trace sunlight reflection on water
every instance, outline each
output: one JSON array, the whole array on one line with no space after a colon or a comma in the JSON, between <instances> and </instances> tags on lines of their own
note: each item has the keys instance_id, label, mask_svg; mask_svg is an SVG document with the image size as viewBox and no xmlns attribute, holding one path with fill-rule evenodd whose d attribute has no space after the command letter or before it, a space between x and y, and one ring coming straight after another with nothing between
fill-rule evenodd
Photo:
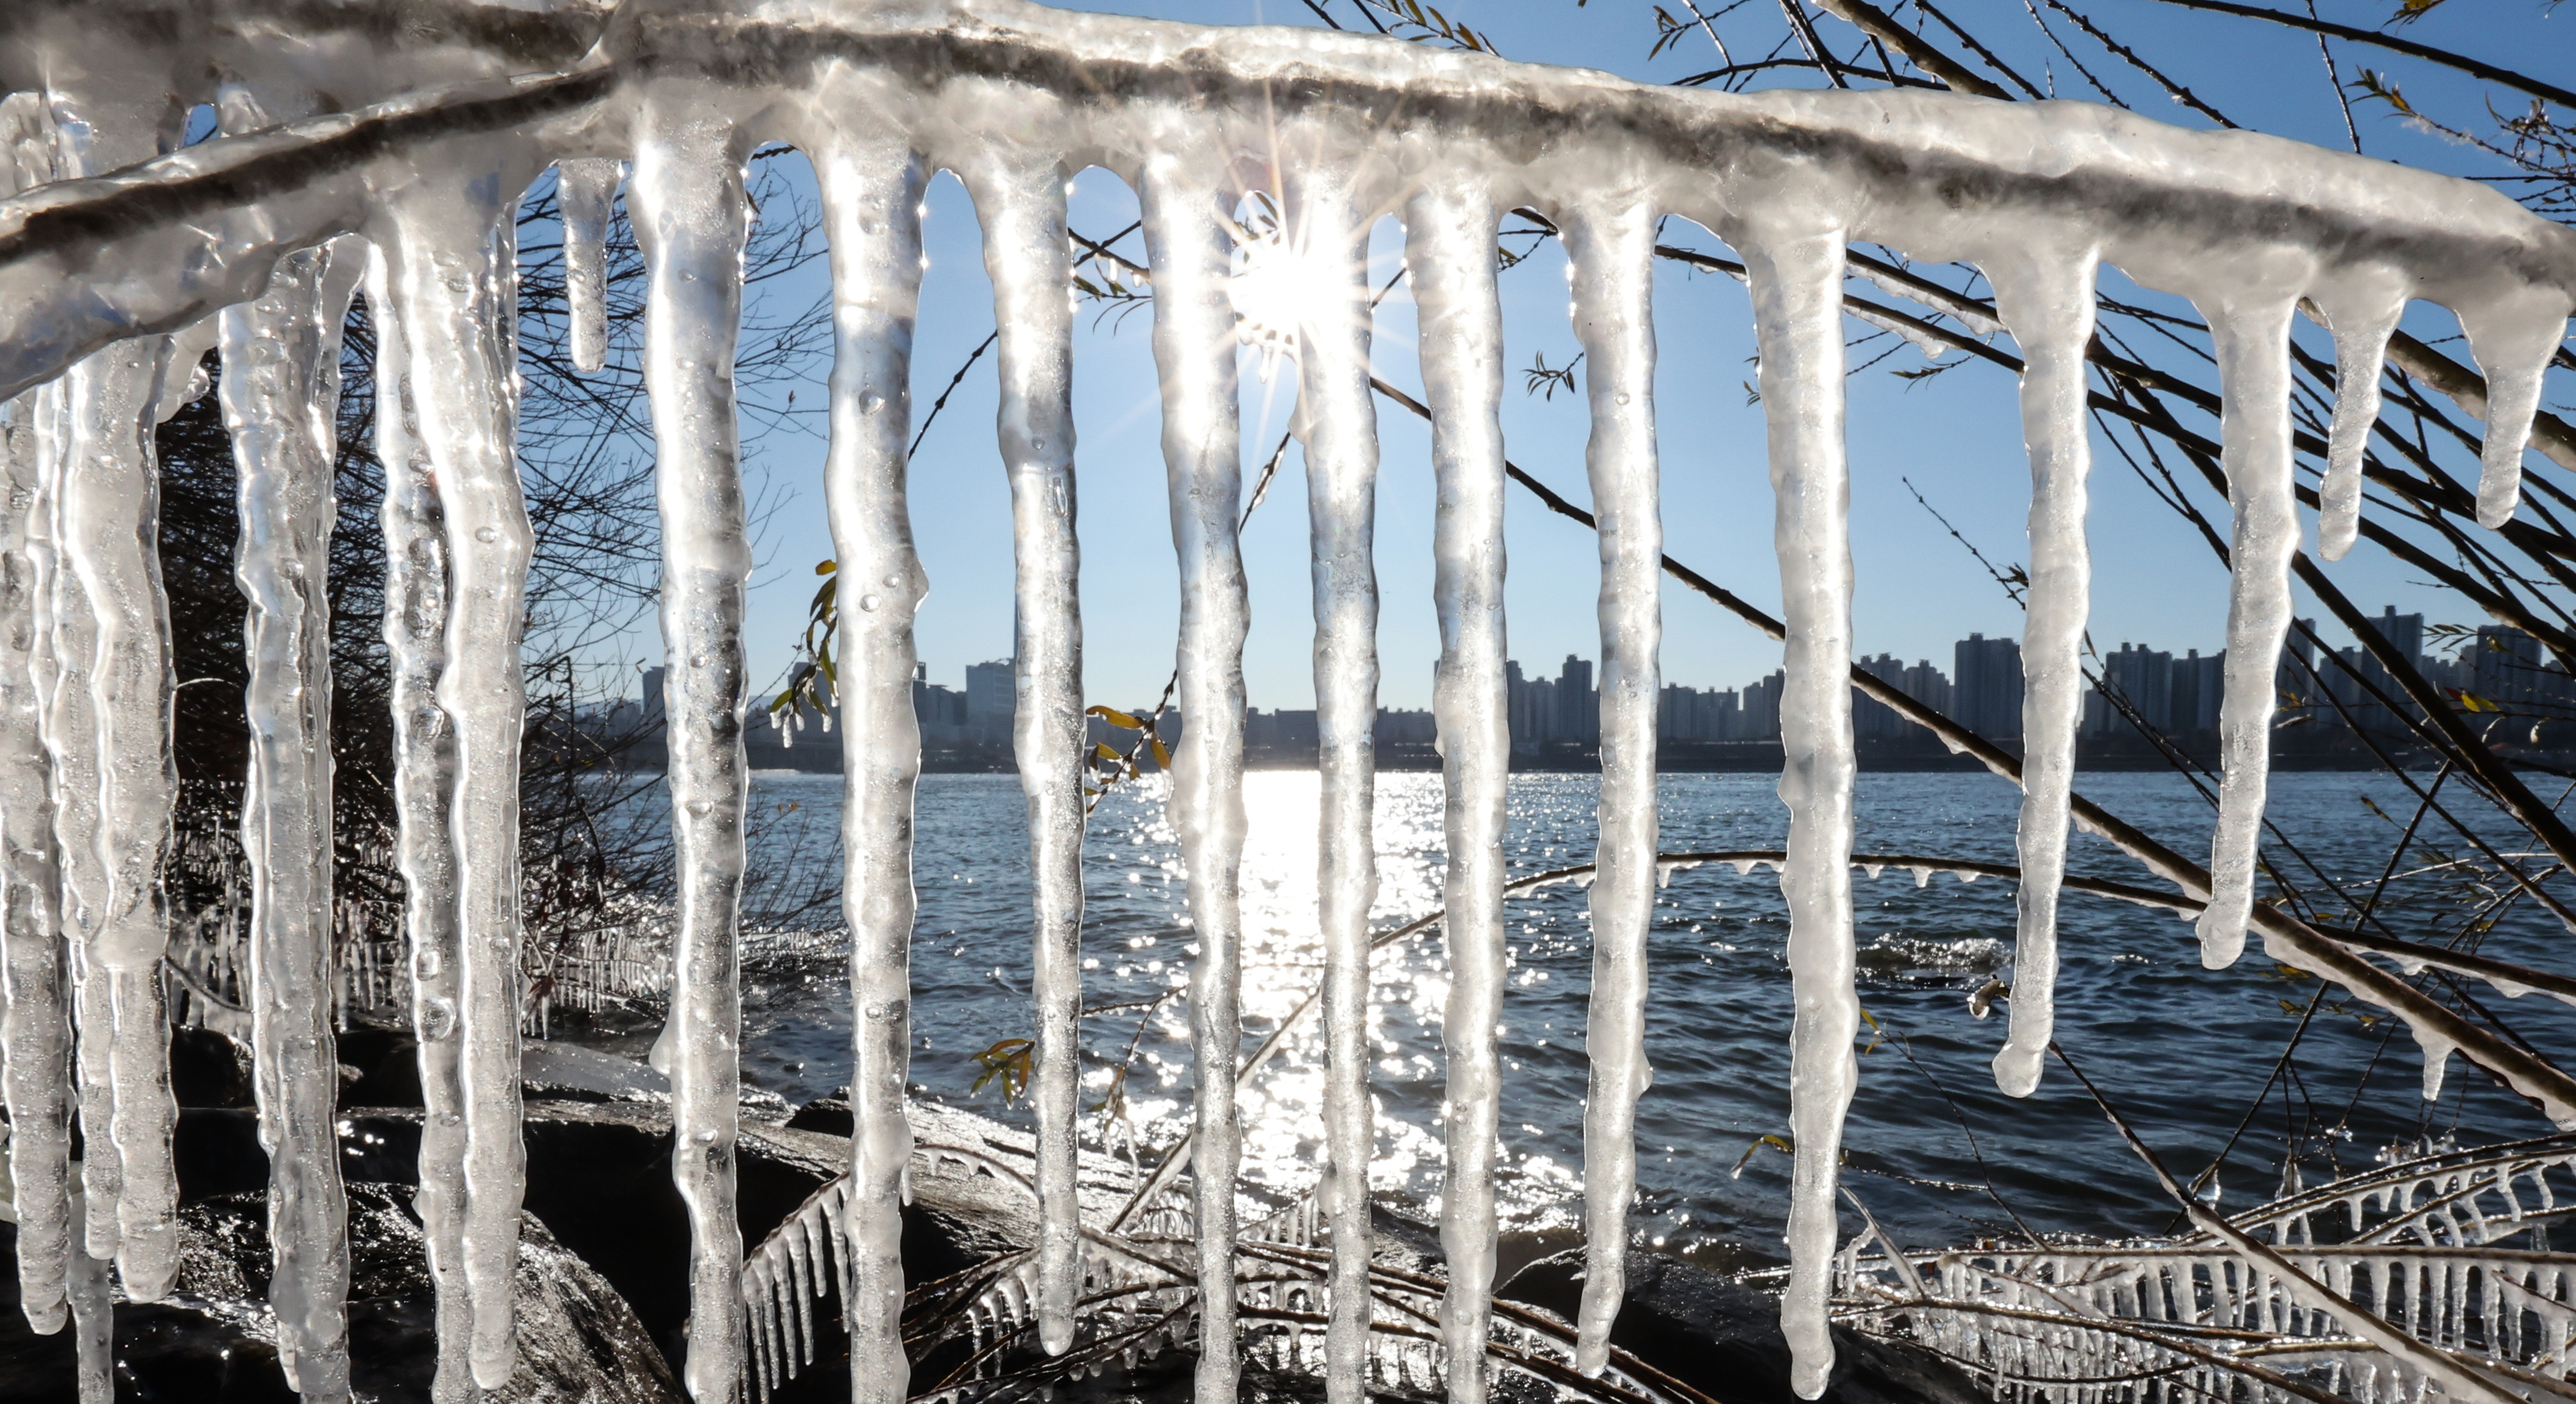
<instances>
[{"instance_id":1,"label":"sunlight reflection on water","mask_svg":"<svg viewBox=\"0 0 2576 1404\"><path fill-rule=\"evenodd\" d=\"M2004 1022L1972 1018L1967 995L2010 967L2014 889L1891 872L1854 881L1861 998L1872 1017L1847 1139L1846 1178L1893 1234L1927 1246L2016 1231L1997 1201L2044 1232L2160 1233L2171 1211L2097 1112L2056 1069L2028 1101L2003 1098L1986 1072ZM1778 876L1721 865L1682 873L1656 895L1647 1044L1657 1077L1640 1108L1638 1239L1730 1264L1776 1259L1790 1161L1762 1139L1786 1130L1789 999ZM2314 983L2255 958L2222 973L2200 970L2189 924L2143 909L2071 897L2065 910L2059 1036L2161 1149L2194 1168L2212 1158L2259 1095ZM1116 789L1093 815L1086 852L1085 998L1085 1142L1150 1159L1187 1129L1192 1082L1183 987L1193 951L1179 854L1156 781ZM925 776L918 810L914 1092L1021 1122L1026 1111L973 1089L978 1049L1030 1032L1024 801L1013 776ZM1507 903L1502 1211L1517 1230L1568 1226L1579 1189L1590 954L1584 890L1569 883ZM2311 1182L2326 1163L2365 1164L2392 1140L2429 1134L2497 1141L2546 1129L2522 1103L2456 1065L2440 1105L2415 1099L2416 1057L2390 1024L2331 999L2304 1038L2298 1087L2241 1139L2222 1181L2231 1206L2275 1191L2286 1144L2301 1147ZM1370 1079L1379 1132L1372 1188L1430 1215L1440 1188L1445 952L1437 926L1380 952L1374 965ZM1242 871L1246 1053L1304 998L1321 973L1315 922L1318 778L1310 772L1257 772L1244 782L1250 833ZM746 976L745 1076L800 1101L848 1081L846 942L836 932L756 937ZM1863 775L1859 794L1862 849L2011 861L2016 792L1974 775ZM1246 1182L1277 1195L1310 1189L1320 1174L1321 1032L1308 1023L1243 1098ZM2386 860L2383 813L2408 807L2385 776L2276 775L2272 822L2324 868L2367 881ZM1388 773L1377 780L1375 929L1387 930L1438 906L1445 860L1439 776ZM1787 824L1769 775L1671 775L1660 778L1665 850L1777 847ZM1511 781L1506 859L1519 875L1591 859L1596 777L1522 774ZM2172 775L2089 775L2086 792L2182 850L2207 849L2207 805ZM757 795L828 834L837 821L838 778L764 776ZM2379 911L2399 929L2437 930L2464 907L2438 886L2391 899ZM2542 961L2564 934L2515 914L2488 939L2490 954ZM2502 1010L2535 1043L2576 1039L2576 1011L2523 999ZM2072 870L2137 882L2137 867L2097 840L2076 838ZM1104 1106L1133 1045L1124 1121Z\"/></svg>"}]
</instances>

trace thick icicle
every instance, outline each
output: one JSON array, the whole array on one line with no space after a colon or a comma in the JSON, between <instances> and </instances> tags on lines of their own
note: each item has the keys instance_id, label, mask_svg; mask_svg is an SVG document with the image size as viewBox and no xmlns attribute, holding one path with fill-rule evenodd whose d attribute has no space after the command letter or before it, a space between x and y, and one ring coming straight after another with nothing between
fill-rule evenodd
<instances>
[{"instance_id":1,"label":"thick icicle","mask_svg":"<svg viewBox=\"0 0 2576 1404\"><path fill-rule=\"evenodd\" d=\"M0 1090L10 1119L9 1156L20 1301L29 1325L41 1335L60 1331L66 1320L65 1272L71 1244L70 1125L71 1100L70 1031L54 840L51 774L43 739L44 694L52 669L46 622L52 560L42 520L46 457L61 451L59 387L25 393L0 408L0 983ZM0 190L40 183L52 174L39 95L28 93L0 99Z\"/></svg>"},{"instance_id":2,"label":"thick icicle","mask_svg":"<svg viewBox=\"0 0 2576 1404\"><path fill-rule=\"evenodd\" d=\"M110 1060L113 1013L108 980L96 962L91 945L103 882L98 851L98 776L88 678L95 637L86 597L62 552L61 498L75 441L70 426L71 385L82 373L77 366L58 384L38 393L55 428L55 446L40 459L43 486L30 522L30 552L50 590L40 605L35 684L42 709L41 732L53 778L52 806L59 903L54 922L65 940L73 1022L79 1032L74 1048L78 1122L84 1147L76 1201L82 1251L92 1258L113 1259L117 1237L115 1208L120 1186L119 1160L109 1129L114 1105Z\"/></svg>"},{"instance_id":3,"label":"thick icicle","mask_svg":"<svg viewBox=\"0 0 2576 1404\"><path fill-rule=\"evenodd\" d=\"M66 666L57 695L57 716L76 721L58 736L60 745L86 752L85 777L66 772L64 783L92 779L94 805L85 816L67 804L65 816L85 825L86 925L82 1052L94 1077L105 1064L108 1142L88 1155L112 1174L114 1251L121 1283L133 1301L158 1301L176 1273L176 1177L169 1141L177 1115L168 1085L168 1030L158 966L166 943L158 869L174 791L167 724L170 695L166 615L151 543L157 538L157 483L150 428L167 338L147 338L109 348L74 369L65 388L72 433L58 509L59 560L86 608L90 648L78 675ZM95 1257L108 1215L92 1203L90 1249Z\"/></svg>"},{"instance_id":4,"label":"thick icicle","mask_svg":"<svg viewBox=\"0 0 2576 1404\"><path fill-rule=\"evenodd\" d=\"M2197 926L2205 967L2224 968L2241 954L2252 907L2258 844L2268 789L2270 730L2277 701L2276 670L2293 611L2289 574L2301 535L2294 494L2288 336L2296 288L2267 287L2237 296L2209 298L2200 304L2213 334L2223 392L2222 438L2231 509L2231 592L2220 726L2223 773L2211 861L2212 893Z\"/></svg>"},{"instance_id":5,"label":"thick icicle","mask_svg":"<svg viewBox=\"0 0 2576 1404\"><path fill-rule=\"evenodd\" d=\"M1786 680L1781 703L1785 763L1779 792L1791 815L1787 860L1780 878L1791 921L1788 944L1795 1008L1792 1034L1791 1121L1795 1158L1787 1235L1791 1266L1782 1301L1782 1328L1792 1352L1792 1385L1803 1399L1821 1395L1834 1361L1826 1308L1837 1232L1836 1183L1844 1116L1857 1082L1853 1041L1858 1027L1850 890L1855 761L1850 698L1852 568L1848 536L1849 485L1843 438L1844 364L1841 318L1844 230L1756 230L1741 240L1757 324L1760 375L1776 509L1775 544L1782 574Z\"/></svg>"},{"instance_id":6,"label":"thick icicle","mask_svg":"<svg viewBox=\"0 0 2576 1404\"><path fill-rule=\"evenodd\" d=\"M59 1331L64 1323L66 1254L70 1251L70 1043L49 766L41 732L40 671L49 669L40 622L50 560L30 547L42 470L38 456L55 447L40 421L60 397L35 390L0 408L0 567L0 981L5 981L5 1003L0 1003L0 1052L5 1052L5 1102L11 1127L8 1145L21 1306L31 1327L42 1335Z\"/></svg>"},{"instance_id":7,"label":"thick icicle","mask_svg":"<svg viewBox=\"0 0 2576 1404\"><path fill-rule=\"evenodd\" d=\"M899 1331L903 1294L900 1203L913 1142L904 1107L909 1048L909 939L915 912L911 839L921 742L911 692L916 656L913 622L927 585L913 546L905 491L911 349L922 261L918 210L926 173L913 151L875 135L842 132L812 147L830 245L836 338L826 490L839 582L838 670L845 743L843 835L854 1049L849 1296L853 1404L903 1404L910 1372Z\"/></svg>"},{"instance_id":8,"label":"thick icicle","mask_svg":"<svg viewBox=\"0 0 2576 1404\"><path fill-rule=\"evenodd\" d=\"M506 1384L516 1361L513 1300L526 1157L521 1129L518 790L525 695L520 658L532 533L515 461L515 237L510 215L528 176L521 152L503 148L486 161L424 163L384 211L396 317L405 335L418 433L437 482L450 594L435 698L454 734L454 790L448 811L457 891L457 1028L464 1191L457 1257L471 1298L470 1376L485 1390Z\"/></svg>"},{"instance_id":9,"label":"thick icicle","mask_svg":"<svg viewBox=\"0 0 2576 1404\"><path fill-rule=\"evenodd\" d=\"M176 1178L168 1141L177 1116L168 1088L167 1025L158 967L165 946L157 878L172 789L168 740L167 622L151 545L156 538L157 480L151 433L168 338L148 335L109 346L68 369L61 388L66 449L48 462L49 541L54 561L53 674L46 739L56 772L56 841L74 970L87 1249L93 1259L115 1258L129 1298L152 1302L166 1293L176 1268ZM66 176L96 175L142 161L175 140L174 110L164 97L59 93L53 105L59 171Z\"/></svg>"},{"instance_id":10,"label":"thick icicle","mask_svg":"<svg viewBox=\"0 0 2576 1404\"><path fill-rule=\"evenodd\" d=\"M437 1365L431 1388L435 1404L465 1404L474 1393L468 1356L473 1313L461 1262L464 1155L457 890L451 818L455 781L454 729L435 698L443 662L448 593L443 518L434 473L420 435L406 329L396 312L390 267L379 249L371 252L366 298L376 338L377 452L386 478L380 515L387 549L382 630L387 649L396 830L396 862L405 884L404 922L409 952L423 1118L413 1210L422 1223L426 1263L436 1298Z\"/></svg>"},{"instance_id":11,"label":"thick icicle","mask_svg":"<svg viewBox=\"0 0 2576 1404\"><path fill-rule=\"evenodd\" d=\"M652 406L664 562L659 606L668 662L664 673L675 864L680 883L668 1029L663 1036L673 1100L673 1177L689 1214L691 1327L682 1379L695 1399L728 1401L743 1374L744 1322L738 1294L743 1251L733 1171L740 1098L740 900L744 873L748 771L741 736L748 686L741 631L753 558L746 535L733 374L742 298L740 266L748 230L742 167L748 143L736 127L705 112L705 92L675 83L651 90L637 119L636 164L628 195L631 218L649 270L644 372Z\"/></svg>"},{"instance_id":12,"label":"thick icicle","mask_svg":"<svg viewBox=\"0 0 2576 1404\"><path fill-rule=\"evenodd\" d=\"M1209 153L1174 151L1147 159L1138 190L1155 289L1153 347L1161 384L1162 438L1181 591L1178 700L1187 725L1173 762L1168 805L1185 866L1196 955L1190 974L1199 1342L1195 1404L1233 1404L1238 1389L1233 1186L1241 1153L1234 1071L1240 1044L1240 867L1245 831L1242 790L1244 686L1241 666L1249 609L1236 530L1242 484L1234 316L1227 288L1229 237L1206 174L1222 167Z\"/></svg>"},{"instance_id":13,"label":"thick icicle","mask_svg":"<svg viewBox=\"0 0 2576 1404\"><path fill-rule=\"evenodd\" d=\"M2026 680L2022 725L2025 753L2018 839L2021 872L2009 1038L1992 1063L1999 1087L2011 1096L2027 1096L2037 1085L2053 1029L2053 994L2057 976L2057 911L2066 858L2076 743L2086 688L2081 652L2089 608L2090 567L2086 528L2090 460L2086 354L2094 326L2094 251L2041 248L1986 264L2002 316L2023 348L2022 416L2033 485L2028 527L2031 553L2029 604L2022 655Z\"/></svg>"},{"instance_id":14,"label":"thick icicle","mask_svg":"<svg viewBox=\"0 0 2576 1404\"><path fill-rule=\"evenodd\" d=\"M571 358L577 372L596 372L605 366L606 340L605 239L623 163L610 158L577 158L561 161L557 168L557 203L560 216Z\"/></svg>"},{"instance_id":15,"label":"thick icicle","mask_svg":"<svg viewBox=\"0 0 2576 1404\"><path fill-rule=\"evenodd\" d=\"M2379 412L2384 356L2407 300L2408 288L2392 270L2352 270L2318 291L2315 300L2332 333L2336 352L2336 400L2329 438L2328 464L2320 481L2319 552L2328 562L2342 559L2357 539L2363 480L2363 458Z\"/></svg>"},{"instance_id":16,"label":"thick icicle","mask_svg":"<svg viewBox=\"0 0 2576 1404\"><path fill-rule=\"evenodd\" d=\"M1644 1044L1648 935L1656 886L1657 800L1656 753L1659 676L1661 543L1653 398L1655 349L1650 307L1656 212L1643 196L1621 192L1571 214L1563 223L1571 267L1574 331L1583 350L1591 428L1586 455L1602 571L1597 610L1601 636L1598 874L1588 893L1594 955L1586 1034L1590 1071L1584 1126L1586 1277L1580 1313L1577 1370L1595 1376L1607 1365L1609 1335L1624 1296L1628 1215L1636 1190L1635 1106L1653 1079Z\"/></svg>"},{"instance_id":17,"label":"thick icicle","mask_svg":"<svg viewBox=\"0 0 2576 1404\"><path fill-rule=\"evenodd\" d=\"M2512 519L2519 501L2523 454L2541 398L2545 372L2568 331L2569 293L2555 288L2535 287L2459 308L2460 322L2486 383L2485 426L2477 507L2478 522L2490 529L2499 529Z\"/></svg>"},{"instance_id":18,"label":"thick icicle","mask_svg":"<svg viewBox=\"0 0 2576 1404\"><path fill-rule=\"evenodd\" d=\"M326 588L337 505L334 484L341 330L367 251L351 238L281 259L260 299L221 313L221 399L238 473L240 532L235 574L248 605L245 628L249 757L241 834L251 879L249 991L260 1140L270 1160L268 1224L274 1259L268 1297L276 1320L279 1363L291 1387L316 1404L349 1397L346 1294L350 1270L337 1132L338 1061L331 1017L334 993L330 615Z\"/></svg>"},{"instance_id":19,"label":"thick icicle","mask_svg":"<svg viewBox=\"0 0 2576 1404\"><path fill-rule=\"evenodd\" d=\"M1497 1249L1495 1186L1501 1072L1497 1043L1506 955L1503 931L1504 833L1509 752L1503 547L1502 342L1493 242L1498 213L1482 183L1452 180L1431 183L1407 210L1407 264L1418 312L1418 344L1425 396L1433 415L1433 457L1437 485L1434 592L1443 640L1433 703L1445 774L1445 935L1451 987L1442 1029L1447 1075L1441 1242L1450 1280L1441 1305L1448 1398L1455 1404L1483 1404L1487 1390L1487 1344Z\"/></svg>"},{"instance_id":20,"label":"thick icicle","mask_svg":"<svg viewBox=\"0 0 2576 1404\"><path fill-rule=\"evenodd\" d=\"M1369 1165L1375 1143L1368 1086L1369 915L1377 886L1371 820L1379 666L1376 645L1379 604L1372 549L1378 456L1370 375L1371 309L1367 261L1368 211L1341 162L1325 161L1316 172L1291 175L1286 210L1288 231L1314 281L1296 330L1300 376L1296 420L1303 446L1309 495L1311 577L1315 626L1312 657L1319 740L1319 923L1325 966L1321 989L1326 1051L1324 1106L1326 1165L1321 1189L1331 1237L1325 1381L1330 1404L1361 1404L1371 1317Z\"/></svg>"},{"instance_id":21,"label":"thick icicle","mask_svg":"<svg viewBox=\"0 0 2576 1404\"><path fill-rule=\"evenodd\" d=\"M970 175L984 231L985 262L994 287L999 386L998 439L1012 494L1017 603L1015 752L1028 812L1034 912L1031 976L1038 1047L1030 1093L1038 1124L1036 1175L1041 1217L1037 1309L1041 1346L1054 1354L1072 1345L1083 1262L1077 1191L1080 1046L1084 708L1082 700L1071 365L1070 261L1062 163L1052 158L994 156Z\"/></svg>"}]
</instances>

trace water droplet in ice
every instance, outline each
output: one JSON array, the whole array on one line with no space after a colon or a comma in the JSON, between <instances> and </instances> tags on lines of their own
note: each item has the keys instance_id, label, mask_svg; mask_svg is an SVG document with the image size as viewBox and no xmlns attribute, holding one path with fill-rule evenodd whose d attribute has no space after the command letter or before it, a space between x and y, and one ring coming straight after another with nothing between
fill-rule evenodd
<instances>
[{"instance_id":1,"label":"water droplet in ice","mask_svg":"<svg viewBox=\"0 0 2576 1404\"><path fill-rule=\"evenodd\" d=\"M496 527L487 525L476 529L475 534L476 541L488 544L497 541L499 533Z\"/></svg>"},{"instance_id":2,"label":"water droplet in ice","mask_svg":"<svg viewBox=\"0 0 2576 1404\"><path fill-rule=\"evenodd\" d=\"M872 594L862 595L860 602L860 608L864 611L873 611L877 609L881 601L879 596Z\"/></svg>"}]
</instances>

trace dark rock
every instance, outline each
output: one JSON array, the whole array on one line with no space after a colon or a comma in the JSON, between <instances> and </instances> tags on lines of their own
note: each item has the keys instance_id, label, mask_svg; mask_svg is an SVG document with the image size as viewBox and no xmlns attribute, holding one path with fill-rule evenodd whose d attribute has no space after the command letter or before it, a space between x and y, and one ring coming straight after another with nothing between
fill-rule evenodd
<instances>
[{"instance_id":1,"label":"dark rock","mask_svg":"<svg viewBox=\"0 0 2576 1404\"><path fill-rule=\"evenodd\" d=\"M342 1108L419 1107L422 1103L418 1069L416 1037L407 1029L372 1027L348 1030L339 1036L337 1058L344 1068L354 1069L358 1075L345 1083L339 1100Z\"/></svg>"},{"instance_id":2,"label":"dark rock","mask_svg":"<svg viewBox=\"0 0 2576 1404\"><path fill-rule=\"evenodd\" d=\"M1779 1326L1777 1299L1675 1258L1631 1252L1626 1299L1611 1332L1611 1343L1653 1367L1728 1404L1798 1404L1790 1385L1789 1349ZM1985 1404L1989 1396L1964 1373L1930 1353L1898 1343L1876 1341L1839 1326L1833 1328L1836 1362L1823 1398L1826 1404ZM1577 1250L1540 1259L1519 1270L1495 1295L1500 1299L1546 1310L1571 1322L1577 1314L1584 1280L1583 1255Z\"/></svg>"},{"instance_id":3,"label":"dark rock","mask_svg":"<svg viewBox=\"0 0 2576 1404\"><path fill-rule=\"evenodd\" d=\"M182 1210L182 1268L172 1300L147 1306L119 1302L116 1308L117 1398L129 1401L188 1401L193 1404L289 1404L297 1398L287 1387L262 1310L272 1268L264 1193L220 1196ZM523 1217L521 1257L516 1280L519 1366L506 1388L478 1396L489 1404L679 1404L682 1395L659 1351L618 1293L533 1217ZM435 1370L434 1299L408 1188L363 1182L349 1184L351 1266L349 1321L354 1393L391 1404L427 1401ZM70 1399L76 1390L69 1334L33 1337L16 1308L14 1275L8 1277L0 1320L0 1400Z\"/></svg>"},{"instance_id":4,"label":"dark rock","mask_svg":"<svg viewBox=\"0 0 2576 1404\"><path fill-rule=\"evenodd\" d=\"M173 1029L170 1054L172 1092L177 1105L184 1108L243 1108L255 1105L251 1050L247 1046L215 1030L193 1027Z\"/></svg>"},{"instance_id":5,"label":"dark rock","mask_svg":"<svg viewBox=\"0 0 2576 1404\"><path fill-rule=\"evenodd\" d=\"M853 1113L849 1099L849 1088L843 1087L815 1099L796 1110L786 1122L787 1127L847 1138L852 1134L854 1127Z\"/></svg>"}]
</instances>

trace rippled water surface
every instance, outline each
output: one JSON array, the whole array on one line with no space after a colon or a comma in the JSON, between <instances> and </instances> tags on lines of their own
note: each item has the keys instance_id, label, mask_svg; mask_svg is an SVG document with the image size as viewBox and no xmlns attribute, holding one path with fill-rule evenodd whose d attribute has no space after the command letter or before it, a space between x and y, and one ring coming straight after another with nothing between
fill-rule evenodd
<instances>
[{"instance_id":1,"label":"rippled water surface","mask_svg":"<svg viewBox=\"0 0 2576 1404\"><path fill-rule=\"evenodd\" d=\"M2197 1173L2243 1128L2217 1182L2225 1207L2275 1193L2294 1144L2307 1180L2369 1162L2392 1142L2430 1135L2485 1142L2546 1132L2538 1113L2456 1059L2438 1103L2420 1098L2422 1061L2400 1026L2326 990L2286 1077L2272 1074L2319 986L2252 953L2227 972L2202 970L2189 924L2157 911L2070 894L2064 908L2059 1040L2175 1167ZM2005 1020L1973 1018L1968 995L2010 969L2013 887L1891 870L1855 881L1865 1051L1847 1139L1847 1182L1895 1237L1926 1246L2014 1228L2108 1234L2164 1231L2173 1215L2143 1168L2059 1066L2027 1102L1997 1094L1987 1069ZM1640 1238L1722 1263L1778 1258L1790 1158L1762 1138L1786 1136L1790 1001L1784 909L1774 873L1715 865L1677 873L1659 896L1651 946L1649 1049L1656 1076L1640 1113ZM919 800L913 1078L919 1093L1018 1120L972 1055L1032 1029L1026 994L1029 910L1023 797L1011 776L925 776ZM1184 983L1191 950L1176 840L1151 783L1112 792L1090 821L1084 956L1087 1004L1129 1007L1085 1020L1085 1107L1099 1107L1133 1044L1123 1122L1090 1111L1086 1140L1150 1155L1186 1126L1189 1086L1186 1012L1178 997L1138 1010ZM1564 1228L1580 1191L1584 1013L1590 963L1584 889L1568 883L1511 902L1504 1047L1507 1220L1518 1229ZM1438 928L1380 953L1375 989L1376 1188L1431 1210L1439 1193L1445 953ZM1244 868L1247 1047L1295 1007L1315 982L1316 776L1272 771L1246 778L1250 839ZM746 989L746 1076L796 1101L849 1081L846 945L835 936L761 937ZM2379 878L2416 801L2393 776L2284 774L2273 778L2274 856L2306 891L2324 891L2318 870L2359 893ZM1859 849L2012 861L2016 791L1981 774L1862 776ZM1311 1027L1263 1076L1245 1103L1247 1178L1286 1193L1317 1177L1321 1063ZM1434 910L1444 864L1439 776L1382 775L1376 812L1381 928ZM1663 776L1664 850L1777 848L1787 823L1769 776ZM1525 775L1512 781L1508 851L1515 872L1538 872L1591 859L1596 776ZM2172 774L2086 776L2084 792L2185 853L2206 854L2209 805ZM2410 851L2377 917L2417 940L2456 932L2477 896L2438 866L2453 841ZM837 826L838 778L762 775L767 843ZM2539 995L2507 1002L2482 985L2469 992L2545 1052L2575 1047L2576 1013ZM2509 910L2485 951L2563 966L2565 930ZM2138 866L2099 840L2076 839L2074 870L2152 886Z\"/></svg>"}]
</instances>

